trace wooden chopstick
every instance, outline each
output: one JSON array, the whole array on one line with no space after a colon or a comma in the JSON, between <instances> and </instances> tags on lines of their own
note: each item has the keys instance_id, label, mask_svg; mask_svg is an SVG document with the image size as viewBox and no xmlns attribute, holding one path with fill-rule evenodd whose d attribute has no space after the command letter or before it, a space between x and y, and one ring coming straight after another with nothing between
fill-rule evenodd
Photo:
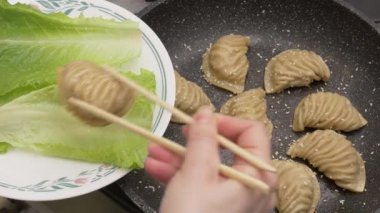
<instances>
[{"instance_id":1,"label":"wooden chopstick","mask_svg":"<svg viewBox=\"0 0 380 213\"><path fill-rule=\"evenodd\" d=\"M160 99L155 95L148 91L143 87L132 81L122 76L116 72L110 67L106 66L103 66L104 69L116 79L125 84L148 99L156 103L176 116L184 121L189 124L193 121L193 118L188 115L180 110L168 104L164 101ZM276 172L276 170L273 166L248 152L239 146L232 142L226 138L218 134L217 139L222 146L228 149L233 153L238 156L242 158L252 165L260 169L272 172Z\"/></svg>"},{"instance_id":2,"label":"wooden chopstick","mask_svg":"<svg viewBox=\"0 0 380 213\"><path fill-rule=\"evenodd\" d=\"M87 111L103 119L121 126L153 142L154 142L178 155L183 157L186 151L186 148L168 139L154 135L154 134L147 130L104 110L88 103L84 101L74 98L69 98L68 103ZM250 188L254 189L258 189L265 193L269 193L270 189L268 185L261 181L239 171L225 165L221 164L219 166L219 172L225 176L229 178L233 179L245 185Z\"/></svg>"}]
</instances>

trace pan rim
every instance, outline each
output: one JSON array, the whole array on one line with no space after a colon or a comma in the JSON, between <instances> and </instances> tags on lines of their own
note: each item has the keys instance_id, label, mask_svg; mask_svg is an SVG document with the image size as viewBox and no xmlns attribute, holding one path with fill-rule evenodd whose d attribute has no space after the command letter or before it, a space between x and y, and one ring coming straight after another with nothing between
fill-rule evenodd
<instances>
[{"instance_id":1,"label":"pan rim","mask_svg":"<svg viewBox=\"0 0 380 213\"><path fill-rule=\"evenodd\" d=\"M332 1L345 8L349 10L349 12L350 12L357 16L368 24L371 28L377 32L377 35L380 35L380 24L376 24L363 12L356 8L351 4L350 3L345 1L346 0L332 0ZM157 0L155 1L146 7L136 14L139 18L142 18L153 10L153 9L162 4L169 1L170 0Z\"/></svg>"},{"instance_id":2,"label":"pan rim","mask_svg":"<svg viewBox=\"0 0 380 213\"><path fill-rule=\"evenodd\" d=\"M332 0L335 2L344 7L354 14L356 15L363 20L368 24L376 31L379 36L380 34L380 25L376 25L365 13L356 8L350 3L343 0Z\"/></svg>"}]
</instances>

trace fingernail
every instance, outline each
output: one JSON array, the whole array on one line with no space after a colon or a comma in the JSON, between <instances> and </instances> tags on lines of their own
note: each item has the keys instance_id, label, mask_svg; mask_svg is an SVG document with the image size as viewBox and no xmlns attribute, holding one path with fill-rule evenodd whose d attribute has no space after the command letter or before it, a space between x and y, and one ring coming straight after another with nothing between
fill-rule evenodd
<instances>
[{"instance_id":1,"label":"fingernail","mask_svg":"<svg viewBox=\"0 0 380 213\"><path fill-rule=\"evenodd\" d=\"M210 123L210 122L212 119L212 112L210 108L208 107L204 107L200 108L198 112L196 117L196 121L200 123Z\"/></svg>"}]
</instances>

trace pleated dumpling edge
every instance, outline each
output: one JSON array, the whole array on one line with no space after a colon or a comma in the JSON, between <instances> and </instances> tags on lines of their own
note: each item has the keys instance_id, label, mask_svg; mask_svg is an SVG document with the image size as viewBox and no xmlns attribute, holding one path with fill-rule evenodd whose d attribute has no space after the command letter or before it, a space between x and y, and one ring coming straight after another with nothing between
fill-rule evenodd
<instances>
[{"instance_id":1,"label":"pleated dumpling edge","mask_svg":"<svg viewBox=\"0 0 380 213\"><path fill-rule=\"evenodd\" d=\"M271 137L273 129L273 124L267 116L267 104L265 98L265 91L261 88L257 88L255 89L251 89L243 92L238 95L231 98L224 103L221 108L220 113L249 120L256 120L264 123L266 129L267 135Z\"/></svg>"},{"instance_id":2,"label":"pleated dumpling edge","mask_svg":"<svg viewBox=\"0 0 380 213\"><path fill-rule=\"evenodd\" d=\"M290 49L280 53L272 58L268 63L265 69L264 79L265 89L267 93L277 93L282 91L287 88L308 86L314 81L321 81L319 80L327 81L330 77L330 71L327 65L319 55L312 51L296 49Z\"/></svg>"},{"instance_id":3,"label":"pleated dumpling edge","mask_svg":"<svg viewBox=\"0 0 380 213\"><path fill-rule=\"evenodd\" d=\"M296 162L291 160L272 160L273 166L277 169L278 181L278 187L276 191L277 199L277 203L276 207L280 213L294 213L301 212L314 213L319 202L320 198L320 188L319 183L314 172L309 168L305 165Z\"/></svg>"},{"instance_id":4,"label":"pleated dumpling edge","mask_svg":"<svg viewBox=\"0 0 380 213\"><path fill-rule=\"evenodd\" d=\"M175 72L176 87L176 93L175 106L184 112L191 116L202 106L210 106L211 110L215 111L215 107L209 98L205 93L202 88L195 83L187 80L180 75L177 71L173 71ZM185 123L183 120L173 115L171 119L172 122L181 123Z\"/></svg>"},{"instance_id":5,"label":"pleated dumpling edge","mask_svg":"<svg viewBox=\"0 0 380 213\"><path fill-rule=\"evenodd\" d=\"M297 106L295 110L293 121L293 130L297 132L302 131L307 127L319 129L332 129L338 131L343 131L348 132L359 129L368 124L368 122L346 97L343 96L336 93L328 92L316 92L318 93L313 93L303 98Z\"/></svg>"},{"instance_id":6,"label":"pleated dumpling edge","mask_svg":"<svg viewBox=\"0 0 380 213\"><path fill-rule=\"evenodd\" d=\"M317 130L312 133L308 133L290 145L287 154L293 158L298 157L309 161L311 165L312 165L322 172L329 178L335 181L336 185L354 192L363 192L365 187L366 179L366 175L364 162L361 156L344 135L339 134L332 130Z\"/></svg>"},{"instance_id":7,"label":"pleated dumpling edge","mask_svg":"<svg viewBox=\"0 0 380 213\"><path fill-rule=\"evenodd\" d=\"M246 55L248 48L250 44L250 37L244 36L231 34L222 37L217 40L206 52L203 56L202 69L204 73L205 78L209 83L219 87L227 90L236 94L243 92L247 73L249 66L249 62Z\"/></svg>"}]
</instances>

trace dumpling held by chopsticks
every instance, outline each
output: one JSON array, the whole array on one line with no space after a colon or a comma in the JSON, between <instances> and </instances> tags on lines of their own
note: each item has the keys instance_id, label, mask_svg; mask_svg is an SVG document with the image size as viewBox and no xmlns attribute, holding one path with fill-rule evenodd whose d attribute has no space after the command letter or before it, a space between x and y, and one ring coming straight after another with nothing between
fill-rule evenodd
<instances>
[{"instance_id":1,"label":"dumpling held by chopsticks","mask_svg":"<svg viewBox=\"0 0 380 213\"><path fill-rule=\"evenodd\" d=\"M95 126L104 126L110 123L90 113L67 102L69 98L76 98L86 102L118 116L124 115L133 104L135 97L135 92L126 86L121 82L105 71L103 67L90 62L82 61L76 61L68 64L61 68L58 72L58 92L62 101L67 104L68 109L74 113L79 118L88 124Z\"/></svg>"}]
</instances>

